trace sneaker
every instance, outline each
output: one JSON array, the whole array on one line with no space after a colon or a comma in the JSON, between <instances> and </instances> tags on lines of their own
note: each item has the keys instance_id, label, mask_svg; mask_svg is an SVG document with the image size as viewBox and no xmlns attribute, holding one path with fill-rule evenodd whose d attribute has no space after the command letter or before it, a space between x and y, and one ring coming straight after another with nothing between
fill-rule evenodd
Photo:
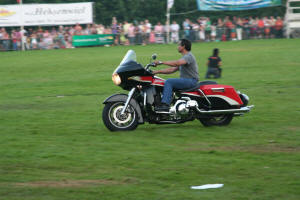
<instances>
[{"instance_id":1,"label":"sneaker","mask_svg":"<svg viewBox=\"0 0 300 200\"><path fill-rule=\"evenodd\" d=\"M169 112L169 105L165 103L161 103L161 104L155 107L155 111L160 112Z\"/></svg>"}]
</instances>

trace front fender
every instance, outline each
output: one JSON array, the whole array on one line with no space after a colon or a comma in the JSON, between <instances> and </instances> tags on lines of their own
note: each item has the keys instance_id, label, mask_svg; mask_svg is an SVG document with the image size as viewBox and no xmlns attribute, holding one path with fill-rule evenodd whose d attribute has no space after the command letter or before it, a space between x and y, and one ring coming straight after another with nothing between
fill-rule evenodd
<instances>
[{"instance_id":1,"label":"front fender","mask_svg":"<svg viewBox=\"0 0 300 200\"><path fill-rule=\"evenodd\" d=\"M125 103L128 97L128 95L124 94L115 94L111 96L104 100L103 104L105 104L115 102L123 102ZM142 114L141 109L139 105L135 99L133 97L130 102L130 104L134 107L137 112L138 116L138 121L140 124L144 123L144 120Z\"/></svg>"}]
</instances>

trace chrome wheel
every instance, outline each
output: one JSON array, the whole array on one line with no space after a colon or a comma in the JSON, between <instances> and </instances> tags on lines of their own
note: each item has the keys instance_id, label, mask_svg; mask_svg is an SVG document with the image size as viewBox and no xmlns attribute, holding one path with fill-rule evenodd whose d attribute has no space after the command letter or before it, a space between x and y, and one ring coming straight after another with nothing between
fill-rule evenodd
<instances>
[{"instance_id":1,"label":"chrome wheel","mask_svg":"<svg viewBox=\"0 0 300 200\"><path fill-rule=\"evenodd\" d=\"M115 103L110 103L105 105L105 107L103 111L103 119L104 123L108 129L112 131L127 130L132 130L136 128L137 126L137 114L135 110L132 105L129 104L127 108L124 113L125 114L121 114L121 112L124 107L124 102L113 102Z\"/></svg>"}]
</instances>

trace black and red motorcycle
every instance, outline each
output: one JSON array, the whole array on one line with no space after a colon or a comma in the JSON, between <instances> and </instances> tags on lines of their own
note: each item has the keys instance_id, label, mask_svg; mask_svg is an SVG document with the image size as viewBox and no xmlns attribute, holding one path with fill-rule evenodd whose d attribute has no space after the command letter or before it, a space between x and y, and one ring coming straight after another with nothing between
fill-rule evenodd
<instances>
[{"instance_id":1,"label":"black and red motorcycle","mask_svg":"<svg viewBox=\"0 0 300 200\"><path fill-rule=\"evenodd\" d=\"M151 72L150 67L155 67L154 63L148 64L144 67L136 61L136 55L133 50L129 50L121 62L112 75L112 79L115 85L119 86L125 90L129 90L129 94L115 94L107 98L104 102L105 106L103 110L102 117L105 126L111 131L115 131L132 130L136 129L138 125L146 122L158 124L176 124L198 119L204 126L208 126L219 125L217 126L227 125L231 122L234 116L239 116L250 111L253 106L247 106L249 100L248 96L237 91L231 86L218 84L212 81L203 81L198 83L196 87L183 90L178 90L174 91L172 101L169 112L155 112L154 107L160 103L165 80L156 76ZM152 59L156 60L156 55L152 55Z\"/></svg>"}]
</instances>

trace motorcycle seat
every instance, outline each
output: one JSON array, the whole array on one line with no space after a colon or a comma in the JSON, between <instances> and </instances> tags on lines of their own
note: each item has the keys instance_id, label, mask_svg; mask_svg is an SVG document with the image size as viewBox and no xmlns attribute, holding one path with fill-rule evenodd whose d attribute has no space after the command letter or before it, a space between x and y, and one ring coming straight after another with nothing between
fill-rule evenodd
<instances>
[{"instance_id":1,"label":"motorcycle seat","mask_svg":"<svg viewBox=\"0 0 300 200\"><path fill-rule=\"evenodd\" d=\"M181 90L176 90L174 91L181 92L189 92L194 91L198 89L199 89L200 86L205 85L214 85L218 83L214 81L200 81L202 82L198 82L196 86L194 87Z\"/></svg>"}]
</instances>

